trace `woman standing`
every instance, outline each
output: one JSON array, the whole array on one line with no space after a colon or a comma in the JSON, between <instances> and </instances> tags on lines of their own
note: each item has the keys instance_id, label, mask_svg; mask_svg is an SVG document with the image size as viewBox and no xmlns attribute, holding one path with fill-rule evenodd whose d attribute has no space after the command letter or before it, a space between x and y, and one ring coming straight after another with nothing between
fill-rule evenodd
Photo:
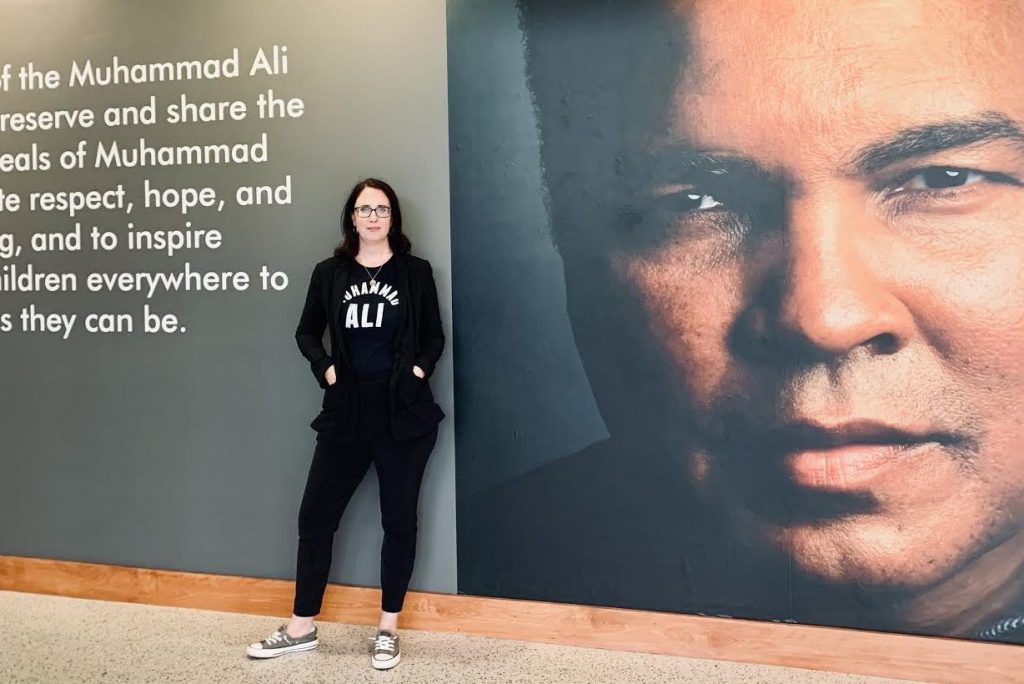
<instances>
[{"instance_id":1,"label":"woman standing","mask_svg":"<svg viewBox=\"0 0 1024 684\"><path fill-rule=\"evenodd\" d=\"M435 443L438 423L445 415L433 399L428 380L445 344L430 263L409 254L410 242L403 233L400 206L394 190L385 182L366 178L354 187L341 214L343 240L333 256L315 266L296 334L297 343L324 392L323 409L310 425L317 431L316 445L300 509L295 599L292 618L266 639L247 648L250 657L267 658L318 646L314 617L319 614L330 568L334 535L346 506L372 462L377 471L384 536L381 554L382 611L371 663L375 669L390 669L401 661L397 625L413 567L416 547L418 497L425 466ZM324 329L329 331L330 354L322 346Z\"/></svg>"}]
</instances>

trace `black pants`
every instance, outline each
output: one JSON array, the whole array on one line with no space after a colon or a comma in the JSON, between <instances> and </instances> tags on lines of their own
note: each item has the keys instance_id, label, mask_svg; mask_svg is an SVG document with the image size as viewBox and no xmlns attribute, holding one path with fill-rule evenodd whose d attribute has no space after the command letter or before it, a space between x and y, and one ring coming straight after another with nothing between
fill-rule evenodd
<instances>
[{"instance_id":1,"label":"black pants","mask_svg":"<svg viewBox=\"0 0 1024 684\"><path fill-rule=\"evenodd\" d=\"M420 487L426 464L436 441L437 431L406 441L397 442L390 436L387 381L361 384L358 389L358 429L355 439L341 440L326 432L319 433L299 513L299 537L294 614L301 617L310 617L319 614L331 564L333 539L343 513L351 497L373 462L377 472L384 537L381 552L382 611L401 612L414 564L417 533L417 510Z\"/></svg>"}]
</instances>

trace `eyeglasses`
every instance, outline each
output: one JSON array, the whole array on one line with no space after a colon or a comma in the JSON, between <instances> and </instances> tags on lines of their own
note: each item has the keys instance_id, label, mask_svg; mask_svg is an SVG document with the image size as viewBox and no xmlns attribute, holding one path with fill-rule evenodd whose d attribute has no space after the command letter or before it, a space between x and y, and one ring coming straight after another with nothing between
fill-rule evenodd
<instances>
[{"instance_id":1,"label":"eyeglasses","mask_svg":"<svg viewBox=\"0 0 1024 684\"><path fill-rule=\"evenodd\" d=\"M371 213L375 213L379 218L384 219L391 217L391 208L387 206L370 207L369 205L355 207L354 211L360 218L370 218Z\"/></svg>"}]
</instances>

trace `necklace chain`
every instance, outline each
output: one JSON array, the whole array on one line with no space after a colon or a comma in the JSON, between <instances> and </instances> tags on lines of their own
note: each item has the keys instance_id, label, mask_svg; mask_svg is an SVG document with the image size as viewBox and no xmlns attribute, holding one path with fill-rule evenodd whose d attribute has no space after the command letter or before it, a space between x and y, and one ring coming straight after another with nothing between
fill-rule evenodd
<instances>
[{"instance_id":1,"label":"necklace chain","mask_svg":"<svg viewBox=\"0 0 1024 684\"><path fill-rule=\"evenodd\" d=\"M377 268L375 272L371 274L370 270L364 265L360 264L364 269L364 270L370 278L370 282L371 286L376 284L376 277L387 263L387 260Z\"/></svg>"}]
</instances>

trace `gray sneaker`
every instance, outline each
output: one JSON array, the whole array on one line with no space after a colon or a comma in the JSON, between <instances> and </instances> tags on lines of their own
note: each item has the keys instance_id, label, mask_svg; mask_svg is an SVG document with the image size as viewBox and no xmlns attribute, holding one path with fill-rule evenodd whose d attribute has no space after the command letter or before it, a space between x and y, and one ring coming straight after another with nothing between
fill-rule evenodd
<instances>
[{"instance_id":1,"label":"gray sneaker","mask_svg":"<svg viewBox=\"0 0 1024 684\"><path fill-rule=\"evenodd\" d=\"M371 662L373 667L378 670L386 670L394 667L399 664L401 657L398 635L387 631L381 630L373 641L373 648Z\"/></svg>"},{"instance_id":2,"label":"gray sneaker","mask_svg":"<svg viewBox=\"0 0 1024 684\"><path fill-rule=\"evenodd\" d=\"M318 646L317 631L316 627L309 633L303 636L295 638L288 635L286 631L287 625L283 624L265 640L250 644L246 650L248 656L252 658L273 658L289 653L314 649Z\"/></svg>"}]
</instances>

